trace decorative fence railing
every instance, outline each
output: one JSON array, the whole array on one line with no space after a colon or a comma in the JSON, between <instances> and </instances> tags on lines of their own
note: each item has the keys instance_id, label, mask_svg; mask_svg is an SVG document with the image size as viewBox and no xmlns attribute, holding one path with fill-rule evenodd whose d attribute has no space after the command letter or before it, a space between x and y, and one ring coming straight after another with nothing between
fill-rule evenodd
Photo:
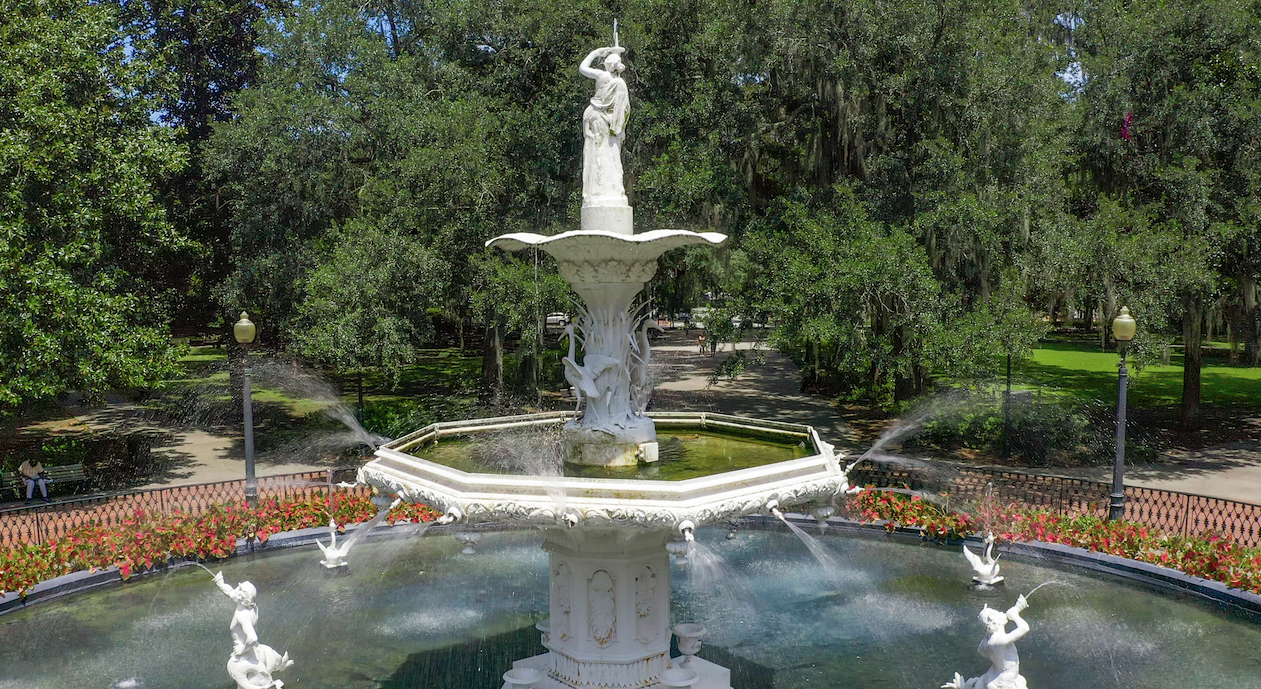
<instances>
[{"instance_id":1,"label":"decorative fence railing","mask_svg":"<svg viewBox=\"0 0 1261 689\"><path fill-rule=\"evenodd\" d=\"M961 507L984 500L988 483L993 485L993 498L996 504L1014 503L1053 510L1059 514L1107 516L1111 485L1107 483L975 466L945 464L905 467L867 463L858 465L851 473L851 481L856 485L883 487L905 487L944 495L948 502ZM1261 545L1261 505L1166 490L1126 486L1125 519L1174 535L1191 536L1214 533L1229 536L1239 543L1251 546Z\"/></svg>"},{"instance_id":2,"label":"decorative fence railing","mask_svg":"<svg viewBox=\"0 0 1261 689\"><path fill-rule=\"evenodd\" d=\"M909 467L864 463L852 470L851 479L856 486L901 487L943 494L948 506L966 507L984 499L988 485L993 483L993 499L1000 504L1013 503L1049 509L1061 514L1106 516L1110 486L1106 483L975 466L944 464ZM54 540L87 523L119 524L139 511L202 514L210 505L245 501L245 481L239 480L95 496L0 511L0 547ZM1229 536L1241 544L1261 546L1261 505L1164 490L1126 486L1126 518L1166 533L1188 536L1213 533ZM355 468L264 477L258 480L259 499L284 499L326 494L339 481L353 481Z\"/></svg>"},{"instance_id":3,"label":"decorative fence railing","mask_svg":"<svg viewBox=\"0 0 1261 689\"><path fill-rule=\"evenodd\" d=\"M200 517L210 505L245 501L245 480L236 480L129 492L95 495L36 506L21 507L0 511L0 548L26 543L41 543L61 538L77 527L89 523L116 525L134 517L137 511L170 513L177 511ZM341 481L354 481L354 468L263 477L258 479L259 500L296 498L314 495L326 495L329 488Z\"/></svg>"}]
</instances>

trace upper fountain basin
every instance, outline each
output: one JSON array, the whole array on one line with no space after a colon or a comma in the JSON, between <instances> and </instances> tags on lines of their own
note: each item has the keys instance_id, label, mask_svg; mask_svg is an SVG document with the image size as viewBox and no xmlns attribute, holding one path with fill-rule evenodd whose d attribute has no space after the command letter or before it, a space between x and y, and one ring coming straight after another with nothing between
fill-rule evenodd
<instances>
[{"instance_id":1,"label":"upper fountain basin","mask_svg":"<svg viewBox=\"0 0 1261 689\"><path fill-rule=\"evenodd\" d=\"M511 233L489 240L486 245L513 251L536 246L557 259L560 273L571 284L614 282L647 282L656 271L656 259L666 251L679 247L698 244L719 244L727 238L724 234L709 232L699 233L683 230L662 229L635 234L626 234L597 230L579 230L548 236L531 233Z\"/></svg>"},{"instance_id":2,"label":"upper fountain basin","mask_svg":"<svg viewBox=\"0 0 1261 689\"><path fill-rule=\"evenodd\" d=\"M526 523L536 525L638 526L673 529L687 522L699 525L767 511L768 504L785 506L827 501L848 486L832 447L820 439L813 427L708 413L649 413L665 439L679 433L734 443L744 442L752 456L711 465L710 469L686 473L694 478L663 480L560 475L559 466L545 470L552 474L513 474L467 471L422 457L443 442L467 442L468 437L498 433L509 429L545 431L556 428L574 416L565 412L433 424L379 448L375 460L360 469L360 480L410 501L419 502L467 523Z\"/></svg>"}]
</instances>

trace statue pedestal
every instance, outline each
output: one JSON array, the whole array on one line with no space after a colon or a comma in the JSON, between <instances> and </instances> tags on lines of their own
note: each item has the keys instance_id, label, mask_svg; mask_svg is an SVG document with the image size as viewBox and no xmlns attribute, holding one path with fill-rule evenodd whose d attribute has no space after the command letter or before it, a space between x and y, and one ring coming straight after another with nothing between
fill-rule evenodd
<instances>
[{"instance_id":1,"label":"statue pedestal","mask_svg":"<svg viewBox=\"0 0 1261 689\"><path fill-rule=\"evenodd\" d=\"M633 235L633 209L627 205L622 206L583 206L580 211L581 227L582 231L598 231L609 232L626 235Z\"/></svg>"},{"instance_id":2,"label":"statue pedestal","mask_svg":"<svg viewBox=\"0 0 1261 689\"><path fill-rule=\"evenodd\" d=\"M544 549L550 553L550 620L544 644L550 652L515 662L514 668L533 667L545 676L537 686L541 689L627 689L660 687L659 677L670 665L669 595L670 591L669 557L664 545L674 532L660 529L548 529ZM702 679L693 686L699 689L730 689L730 670L696 658L691 667Z\"/></svg>"}]
</instances>

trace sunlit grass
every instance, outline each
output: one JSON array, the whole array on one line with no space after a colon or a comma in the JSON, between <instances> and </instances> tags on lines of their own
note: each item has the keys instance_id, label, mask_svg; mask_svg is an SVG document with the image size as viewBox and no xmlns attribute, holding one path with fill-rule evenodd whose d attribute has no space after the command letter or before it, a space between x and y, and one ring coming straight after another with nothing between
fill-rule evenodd
<instances>
[{"instance_id":1,"label":"sunlit grass","mask_svg":"<svg viewBox=\"0 0 1261 689\"><path fill-rule=\"evenodd\" d=\"M1116 400L1119 357L1116 352L1100 352L1098 347L1082 343L1047 342L1040 345L1031 358L1012 366L1018 379L1024 388L1044 386L1044 393L1081 399L1109 401ZM1261 368L1231 364L1219 358L1206 357L1203 361L1201 402L1206 405L1243 409L1261 409ZM1149 365L1138 369L1131 361L1128 394L1130 403L1141 406L1165 406L1179 403L1181 398L1183 369L1181 355L1171 355L1170 365Z\"/></svg>"}]
</instances>

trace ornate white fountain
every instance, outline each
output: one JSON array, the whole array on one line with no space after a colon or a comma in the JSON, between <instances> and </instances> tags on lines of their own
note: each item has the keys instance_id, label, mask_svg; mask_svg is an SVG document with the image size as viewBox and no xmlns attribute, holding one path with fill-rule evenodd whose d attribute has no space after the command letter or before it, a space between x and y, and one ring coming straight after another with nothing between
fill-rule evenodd
<instances>
[{"instance_id":1,"label":"ornate white fountain","mask_svg":"<svg viewBox=\"0 0 1261 689\"><path fill-rule=\"evenodd\" d=\"M648 413L645 409L649 391L647 313L632 304L656 269L656 260L664 251L684 245L723 242L725 235L661 229L634 235L633 214L623 190L620 151L629 105L615 29L614 47L594 50L581 62L580 73L596 81L596 93L584 115L584 197L580 230L550 236L521 233L500 236L487 244L510 250L536 246L555 257L560 272L585 302L564 361L567 378L579 397L579 411L434 424L378 448L376 459L362 468L358 477L385 495L422 503L442 512L444 523L514 525L542 528L550 558L550 619L544 627L546 653L515 662L514 670L539 670L543 689L614 689L689 685L701 689L730 689L730 670L699 658L670 660L670 550L686 552L696 526L809 502L824 507L850 486L836 454L811 427L703 413ZM656 425L676 425L779 435L807 448L810 456L680 481L635 480L469 473L418 457L412 453L448 437L515 428L561 424L566 463L617 466L656 460ZM585 354L578 362L575 339L579 339Z\"/></svg>"}]
</instances>

